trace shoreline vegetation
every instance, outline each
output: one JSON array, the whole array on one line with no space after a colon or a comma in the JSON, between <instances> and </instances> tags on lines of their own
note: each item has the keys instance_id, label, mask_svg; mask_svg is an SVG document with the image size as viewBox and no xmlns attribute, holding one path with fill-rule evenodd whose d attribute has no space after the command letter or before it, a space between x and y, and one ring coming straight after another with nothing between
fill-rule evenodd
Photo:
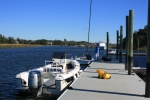
<instances>
[{"instance_id":1,"label":"shoreline vegetation","mask_svg":"<svg viewBox=\"0 0 150 100\"><path fill-rule=\"evenodd\" d=\"M33 44L0 44L0 49L9 48L21 48L30 47L43 46L58 46L58 45L47 45ZM142 47L144 48L139 48L139 51L143 51L147 52L147 47ZM114 47L110 47L109 49L113 48ZM78 47L80 46L76 46L74 47ZM59 45L59 47L60 46L62 45ZM135 50L137 50L136 48Z\"/></svg>"},{"instance_id":2,"label":"shoreline vegetation","mask_svg":"<svg viewBox=\"0 0 150 100\"><path fill-rule=\"evenodd\" d=\"M0 49L7 48L18 48L31 47L39 46L43 46L44 45L39 45L27 44L0 44Z\"/></svg>"},{"instance_id":3,"label":"shoreline vegetation","mask_svg":"<svg viewBox=\"0 0 150 100\"><path fill-rule=\"evenodd\" d=\"M68 41L65 37L64 40L56 40L58 39L52 40L41 39L37 40L29 40L17 38L16 40L14 37L5 37L4 35L0 34L0 48L18 48L25 47L42 46L72 46L81 47L85 47L89 46L90 48L95 47L96 43L99 43L99 41L97 42L89 43L86 41L73 41L75 40ZM148 26L146 25L143 29L139 29L139 30L134 32L133 35L133 50L136 50L143 51L147 52L147 30ZM122 46L124 50L126 47L126 37L124 37L123 39ZM109 43L109 48L114 48L114 49L116 48L116 44L114 43Z\"/></svg>"}]
</instances>

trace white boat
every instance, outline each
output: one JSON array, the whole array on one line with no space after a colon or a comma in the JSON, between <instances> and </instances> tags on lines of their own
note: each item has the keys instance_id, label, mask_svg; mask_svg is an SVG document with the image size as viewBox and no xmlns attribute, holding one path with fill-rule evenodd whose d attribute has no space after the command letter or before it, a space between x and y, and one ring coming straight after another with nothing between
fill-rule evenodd
<instances>
[{"instance_id":1,"label":"white boat","mask_svg":"<svg viewBox=\"0 0 150 100\"><path fill-rule=\"evenodd\" d=\"M66 59L66 54L63 52L54 52L52 61L45 61L45 66L35 69L24 72L22 72L16 75L17 82L17 86L16 89L18 89L20 91L32 91L33 95L36 96L43 94L58 95L60 95L66 88L68 86L77 78L78 78L82 71L81 69L80 71L80 65L78 61L70 59ZM50 64L47 64L48 63Z\"/></svg>"},{"instance_id":2,"label":"white boat","mask_svg":"<svg viewBox=\"0 0 150 100\"><path fill-rule=\"evenodd\" d=\"M95 60L93 58L92 59L90 55L85 55L87 56L79 57L75 57L75 61L76 59L80 64L81 65L88 65Z\"/></svg>"},{"instance_id":3,"label":"white boat","mask_svg":"<svg viewBox=\"0 0 150 100\"><path fill-rule=\"evenodd\" d=\"M111 49L108 53L112 55L115 55L116 53L116 49Z\"/></svg>"},{"instance_id":4,"label":"white boat","mask_svg":"<svg viewBox=\"0 0 150 100\"><path fill-rule=\"evenodd\" d=\"M100 50L106 50L106 43L104 42L99 42Z\"/></svg>"}]
</instances>

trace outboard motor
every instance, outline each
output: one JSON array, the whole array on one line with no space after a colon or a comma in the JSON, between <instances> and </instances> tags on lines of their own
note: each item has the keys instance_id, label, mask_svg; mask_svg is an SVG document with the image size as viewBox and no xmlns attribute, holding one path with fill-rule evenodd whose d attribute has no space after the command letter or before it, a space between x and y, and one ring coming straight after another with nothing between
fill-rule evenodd
<instances>
[{"instance_id":1,"label":"outboard motor","mask_svg":"<svg viewBox=\"0 0 150 100\"><path fill-rule=\"evenodd\" d=\"M42 92L43 76L43 75L41 71L36 71L38 70L34 71L30 71L28 79L28 83L29 89L33 92L33 96L37 96L41 94Z\"/></svg>"}]
</instances>

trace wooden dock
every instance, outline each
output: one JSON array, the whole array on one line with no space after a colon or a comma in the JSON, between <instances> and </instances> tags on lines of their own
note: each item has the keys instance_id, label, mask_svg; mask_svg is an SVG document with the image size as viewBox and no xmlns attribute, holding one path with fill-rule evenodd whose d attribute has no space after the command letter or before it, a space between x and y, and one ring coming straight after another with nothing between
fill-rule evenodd
<instances>
[{"instance_id":1,"label":"wooden dock","mask_svg":"<svg viewBox=\"0 0 150 100\"><path fill-rule=\"evenodd\" d=\"M133 75L128 75L128 71L124 70L125 65L120 63L117 62L119 61L112 61L110 62L92 62L88 68L84 70L84 71L81 75L75 82L71 84L70 89L66 89L62 95L57 99L60 100L147 100L145 99L150 100L150 98L145 98L145 82L134 73L131 74ZM111 79L99 79L96 70L98 69L102 69L106 71L111 74Z\"/></svg>"}]
</instances>

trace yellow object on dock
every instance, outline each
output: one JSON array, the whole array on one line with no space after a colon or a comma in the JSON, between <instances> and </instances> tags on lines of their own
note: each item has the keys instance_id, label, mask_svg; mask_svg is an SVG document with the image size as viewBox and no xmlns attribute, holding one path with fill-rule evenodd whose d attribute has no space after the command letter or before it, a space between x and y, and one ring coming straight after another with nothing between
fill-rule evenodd
<instances>
[{"instance_id":1,"label":"yellow object on dock","mask_svg":"<svg viewBox=\"0 0 150 100\"><path fill-rule=\"evenodd\" d=\"M111 77L111 75L103 70L99 69L97 70L96 70L98 74L98 77L101 79L110 79Z\"/></svg>"}]
</instances>

